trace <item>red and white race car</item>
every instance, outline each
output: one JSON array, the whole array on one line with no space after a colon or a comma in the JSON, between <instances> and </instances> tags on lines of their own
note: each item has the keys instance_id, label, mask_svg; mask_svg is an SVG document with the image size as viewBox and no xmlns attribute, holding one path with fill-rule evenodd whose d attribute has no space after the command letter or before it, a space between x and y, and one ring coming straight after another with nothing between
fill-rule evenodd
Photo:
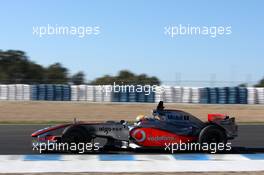
<instances>
[{"instance_id":1,"label":"red and white race car","mask_svg":"<svg viewBox=\"0 0 264 175\"><path fill-rule=\"evenodd\" d=\"M227 140L234 139L237 135L237 126L235 122L235 118L229 118L228 116L221 114L208 114L208 121L204 122L188 113L180 110L168 109L164 109L162 100L153 111L152 117L139 116L134 124L130 124L123 120L119 122L109 121L99 123L83 122L76 122L49 127L37 131L32 134L34 148L35 147L45 143L53 144L74 143L76 144L81 143L92 143L93 148L95 145L98 149L111 148L163 148L170 144L181 143L227 143Z\"/></svg>"}]
</instances>

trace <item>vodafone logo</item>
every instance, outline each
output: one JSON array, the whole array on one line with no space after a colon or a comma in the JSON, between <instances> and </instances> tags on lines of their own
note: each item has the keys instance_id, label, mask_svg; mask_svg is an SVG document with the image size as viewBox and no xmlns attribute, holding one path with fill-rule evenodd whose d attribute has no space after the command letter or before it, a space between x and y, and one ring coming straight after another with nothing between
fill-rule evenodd
<instances>
[{"instance_id":1,"label":"vodafone logo","mask_svg":"<svg viewBox=\"0 0 264 175\"><path fill-rule=\"evenodd\" d=\"M146 139L146 135L145 131L139 129L135 130L132 134L132 137L138 142L142 142Z\"/></svg>"}]
</instances>

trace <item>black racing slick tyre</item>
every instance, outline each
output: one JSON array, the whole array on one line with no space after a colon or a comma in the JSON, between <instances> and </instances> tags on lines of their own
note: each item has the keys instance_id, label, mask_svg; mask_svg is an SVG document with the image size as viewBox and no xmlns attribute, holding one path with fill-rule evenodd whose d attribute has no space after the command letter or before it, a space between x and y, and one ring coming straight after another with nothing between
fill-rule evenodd
<instances>
[{"instance_id":1,"label":"black racing slick tyre","mask_svg":"<svg viewBox=\"0 0 264 175\"><path fill-rule=\"evenodd\" d=\"M62 136L61 141L63 144L67 144L68 146L66 150L62 150L63 152L74 153L83 153L87 151L83 150L84 146L80 149L79 145L84 145L91 141L92 139L89 135L84 128L80 127L74 127L66 129Z\"/></svg>"},{"instance_id":2,"label":"black racing slick tyre","mask_svg":"<svg viewBox=\"0 0 264 175\"><path fill-rule=\"evenodd\" d=\"M77 143L75 144L81 143L85 143L91 141L91 137L90 139L87 133L84 128L78 127L73 127L68 129L63 133L61 141L64 143Z\"/></svg>"},{"instance_id":3,"label":"black racing slick tyre","mask_svg":"<svg viewBox=\"0 0 264 175\"><path fill-rule=\"evenodd\" d=\"M202 144L207 143L205 144L217 143L215 144L224 143L224 145L227 141L227 138L224 130L221 128L217 126L213 125L209 125L202 129L199 135L199 143Z\"/></svg>"}]
</instances>

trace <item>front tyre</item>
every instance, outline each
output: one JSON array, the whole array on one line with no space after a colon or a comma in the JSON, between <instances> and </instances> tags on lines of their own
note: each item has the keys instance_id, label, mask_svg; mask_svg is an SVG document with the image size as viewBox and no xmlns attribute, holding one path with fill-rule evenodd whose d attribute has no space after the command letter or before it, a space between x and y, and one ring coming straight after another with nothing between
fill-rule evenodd
<instances>
[{"instance_id":1,"label":"front tyre","mask_svg":"<svg viewBox=\"0 0 264 175\"><path fill-rule=\"evenodd\" d=\"M75 145L77 149L79 144L84 144L88 143L92 141L92 139L87 133L85 129L80 127L73 127L68 129L63 133L61 141L62 143L70 145L69 146L69 148L75 148L75 147L71 145ZM81 150L74 150L68 149L70 150L66 150L66 152L77 153Z\"/></svg>"}]
</instances>

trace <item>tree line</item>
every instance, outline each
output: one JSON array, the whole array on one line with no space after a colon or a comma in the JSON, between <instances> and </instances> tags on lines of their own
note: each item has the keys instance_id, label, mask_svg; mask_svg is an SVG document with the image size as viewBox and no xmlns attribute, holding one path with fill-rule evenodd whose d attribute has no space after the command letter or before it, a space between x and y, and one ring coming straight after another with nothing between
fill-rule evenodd
<instances>
[{"instance_id":1,"label":"tree line","mask_svg":"<svg viewBox=\"0 0 264 175\"><path fill-rule=\"evenodd\" d=\"M137 75L128 70L122 70L115 76L105 75L94 80L90 82L86 82L86 80L84 72L80 71L72 75L69 74L69 70L60 63L55 63L45 67L30 60L24 51L16 50L10 50L4 51L0 50L0 84L63 84L74 84L78 85L80 84L103 85L114 85L114 81L117 84L152 85L160 85L161 81L157 77L153 76L149 76L145 74L141 74ZM264 87L264 77L254 86L257 87ZM246 84L242 84L238 86L246 86Z\"/></svg>"},{"instance_id":2,"label":"tree line","mask_svg":"<svg viewBox=\"0 0 264 175\"><path fill-rule=\"evenodd\" d=\"M138 84L143 85L147 84L152 85L160 85L160 80L156 77L149 77L148 75L144 74L137 75L127 70L122 70L115 76L106 75L102 77L96 79L88 83L84 80L86 80L84 72L80 71L72 75L69 74L69 70L60 63L55 63L45 67L30 60L24 51L16 50L10 50L4 51L0 50L0 84L18 84L22 83L27 84L75 84L79 85L80 84L105 85L110 85L114 83L119 84Z\"/></svg>"}]
</instances>

